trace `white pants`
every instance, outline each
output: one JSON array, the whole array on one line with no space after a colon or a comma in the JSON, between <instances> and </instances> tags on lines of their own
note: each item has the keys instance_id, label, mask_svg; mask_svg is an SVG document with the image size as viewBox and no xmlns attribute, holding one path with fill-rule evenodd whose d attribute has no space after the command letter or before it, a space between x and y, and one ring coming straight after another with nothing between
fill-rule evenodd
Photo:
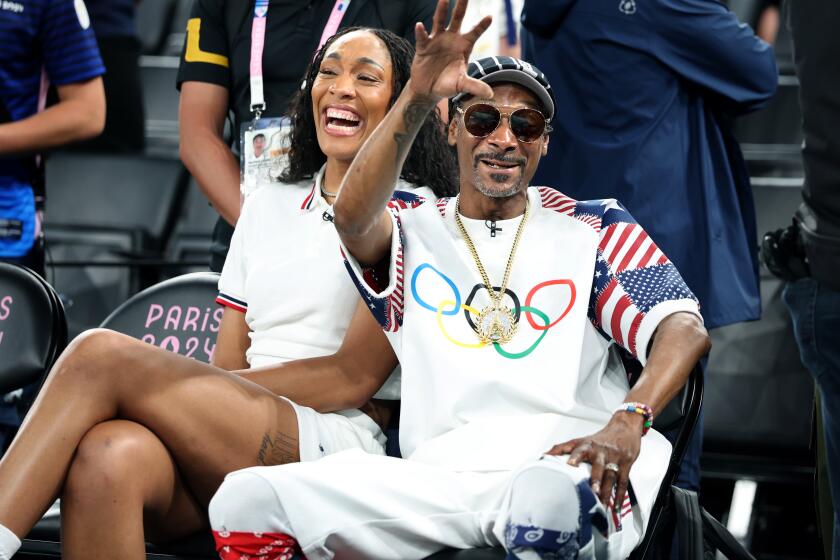
<instances>
[{"instance_id":1,"label":"white pants","mask_svg":"<svg viewBox=\"0 0 840 560\"><path fill-rule=\"evenodd\" d=\"M307 559L421 559L445 547L462 548L504 546L523 559L540 558L528 547L563 546L572 558L625 558L641 539L641 519L627 506L620 529L595 498L588 485L589 466L569 467L565 458L548 457L528 463L515 472L454 472L420 463L348 450L311 463L249 468L229 474L211 502L209 514L214 532L286 533L296 537Z\"/></svg>"}]
</instances>

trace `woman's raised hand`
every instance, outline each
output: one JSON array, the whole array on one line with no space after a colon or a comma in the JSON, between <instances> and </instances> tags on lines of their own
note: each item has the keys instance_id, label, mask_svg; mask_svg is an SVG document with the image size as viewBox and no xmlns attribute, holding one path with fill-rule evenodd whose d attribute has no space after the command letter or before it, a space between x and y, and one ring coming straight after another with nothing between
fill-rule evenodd
<instances>
[{"instance_id":1,"label":"woman's raised hand","mask_svg":"<svg viewBox=\"0 0 840 560\"><path fill-rule=\"evenodd\" d=\"M466 73L469 56L477 39L489 26L492 20L491 16L485 16L472 30L461 34L460 29L469 0L457 0L450 23L446 27L446 20L449 4L448 0L439 0L433 19L431 35L419 21L415 26L416 51L411 70L411 85L416 93L438 99L453 96L459 93L468 93L475 96L488 99L493 95L492 88L482 81L468 77Z\"/></svg>"}]
</instances>

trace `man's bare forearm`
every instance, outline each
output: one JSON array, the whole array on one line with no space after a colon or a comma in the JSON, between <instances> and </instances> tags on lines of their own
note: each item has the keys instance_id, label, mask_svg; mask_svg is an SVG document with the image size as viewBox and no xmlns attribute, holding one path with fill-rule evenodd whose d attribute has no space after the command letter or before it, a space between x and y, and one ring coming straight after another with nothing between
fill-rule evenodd
<instances>
[{"instance_id":1,"label":"man's bare forearm","mask_svg":"<svg viewBox=\"0 0 840 560\"><path fill-rule=\"evenodd\" d=\"M641 402L651 406L656 415L680 391L698 360L709 351L711 344L708 334L697 316L683 311L668 316L658 326L647 362L642 375L626 398L627 402Z\"/></svg>"},{"instance_id":2,"label":"man's bare forearm","mask_svg":"<svg viewBox=\"0 0 840 560\"><path fill-rule=\"evenodd\" d=\"M239 165L223 138L223 131L228 112L229 94L227 88L213 84L191 81L187 81L182 84L179 104L180 155L184 164L197 181L201 189L219 214L233 226L238 219L240 210L239 177Z\"/></svg>"},{"instance_id":3,"label":"man's bare forearm","mask_svg":"<svg viewBox=\"0 0 840 560\"><path fill-rule=\"evenodd\" d=\"M335 224L345 243L367 236L378 223L387 204L415 138L429 113L434 109L437 100L414 93L410 81L392 108L356 156L343 181L340 194L335 204Z\"/></svg>"},{"instance_id":4,"label":"man's bare forearm","mask_svg":"<svg viewBox=\"0 0 840 560\"><path fill-rule=\"evenodd\" d=\"M59 87L60 102L43 111L21 120L0 125L0 156L15 154L36 152L76 141L95 137L103 131L105 120L105 99L101 78L96 78L80 84L74 84Z\"/></svg>"},{"instance_id":5,"label":"man's bare forearm","mask_svg":"<svg viewBox=\"0 0 840 560\"><path fill-rule=\"evenodd\" d=\"M232 225L238 220L240 208L239 173L239 166L228 146L219 137L205 131L190 134L189 140L182 136L180 153L183 163L196 180L202 191L222 218Z\"/></svg>"}]
</instances>

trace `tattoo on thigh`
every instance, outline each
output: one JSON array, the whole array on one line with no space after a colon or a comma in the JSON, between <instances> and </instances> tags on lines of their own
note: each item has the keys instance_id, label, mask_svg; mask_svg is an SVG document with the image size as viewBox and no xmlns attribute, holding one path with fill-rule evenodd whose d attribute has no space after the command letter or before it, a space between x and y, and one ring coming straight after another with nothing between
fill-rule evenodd
<instances>
[{"instance_id":1,"label":"tattoo on thigh","mask_svg":"<svg viewBox=\"0 0 840 560\"><path fill-rule=\"evenodd\" d=\"M272 438L270 432L266 432L263 436L258 454L258 460L260 464L265 466L290 463L298 461L299 449L297 438L288 435L277 430Z\"/></svg>"}]
</instances>

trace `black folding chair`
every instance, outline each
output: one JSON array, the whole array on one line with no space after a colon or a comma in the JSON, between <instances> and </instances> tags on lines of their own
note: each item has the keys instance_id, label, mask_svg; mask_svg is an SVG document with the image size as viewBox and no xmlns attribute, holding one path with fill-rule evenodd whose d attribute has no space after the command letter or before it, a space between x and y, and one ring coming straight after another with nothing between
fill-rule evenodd
<instances>
[{"instance_id":1,"label":"black folding chair","mask_svg":"<svg viewBox=\"0 0 840 560\"><path fill-rule=\"evenodd\" d=\"M0 394L42 381L44 377L67 344L67 326L63 307L54 290L42 277L25 267L14 264L0 262Z\"/></svg>"},{"instance_id":2,"label":"black folding chair","mask_svg":"<svg viewBox=\"0 0 840 560\"><path fill-rule=\"evenodd\" d=\"M121 332L155 345L209 363L214 348L221 308L214 303L217 293L218 273L196 272L170 279L145 289L122 304L105 319L101 326ZM60 533L60 518L58 510L51 510L38 523L23 542L21 549L15 558L22 560L50 558L61 558ZM163 546L147 545L147 560L208 560L217 558L211 534L207 531Z\"/></svg>"}]
</instances>

